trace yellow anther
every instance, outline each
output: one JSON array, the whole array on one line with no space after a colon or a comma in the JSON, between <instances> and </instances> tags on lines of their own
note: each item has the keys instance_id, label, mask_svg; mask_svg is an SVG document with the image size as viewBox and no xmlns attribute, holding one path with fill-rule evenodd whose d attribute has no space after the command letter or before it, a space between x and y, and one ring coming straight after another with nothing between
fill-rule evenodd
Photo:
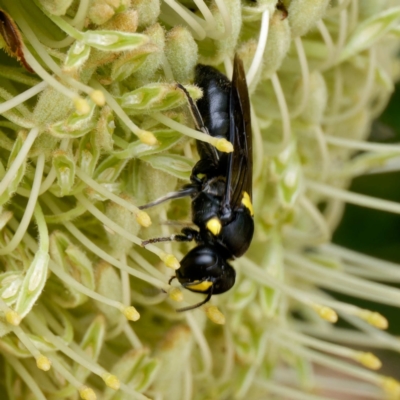
<instances>
[{"instance_id":1,"label":"yellow anther","mask_svg":"<svg viewBox=\"0 0 400 400\"><path fill-rule=\"evenodd\" d=\"M90 106L86 99L80 98L75 98L73 102L77 113L81 115L84 115L89 113L90 111Z\"/></svg>"},{"instance_id":2,"label":"yellow anther","mask_svg":"<svg viewBox=\"0 0 400 400\"><path fill-rule=\"evenodd\" d=\"M380 329L384 330L388 328L388 322L386 318L384 316L377 312L373 312L368 310L362 310L358 315L359 317L367 322L371 325L379 329Z\"/></svg>"},{"instance_id":3,"label":"yellow anther","mask_svg":"<svg viewBox=\"0 0 400 400\"><path fill-rule=\"evenodd\" d=\"M150 226L152 222L149 215L144 211L139 211L136 215L136 219L139 224L144 227L148 227Z\"/></svg>"},{"instance_id":4,"label":"yellow anther","mask_svg":"<svg viewBox=\"0 0 400 400\"><path fill-rule=\"evenodd\" d=\"M140 319L140 315L138 312L135 307L131 306L127 307L125 307L122 311L124 315L128 320L132 321L136 321Z\"/></svg>"},{"instance_id":5,"label":"yellow anther","mask_svg":"<svg viewBox=\"0 0 400 400\"><path fill-rule=\"evenodd\" d=\"M206 314L209 319L213 322L221 325L225 324L225 317L219 310L216 306L207 306L206 309Z\"/></svg>"},{"instance_id":6,"label":"yellow anther","mask_svg":"<svg viewBox=\"0 0 400 400\"><path fill-rule=\"evenodd\" d=\"M94 90L94 91L90 93L90 97L95 104L99 106L104 106L105 102L105 97L102 91L98 90Z\"/></svg>"},{"instance_id":7,"label":"yellow anther","mask_svg":"<svg viewBox=\"0 0 400 400\"><path fill-rule=\"evenodd\" d=\"M152 146L158 145L159 143L153 133L149 131L141 130L136 134L142 143Z\"/></svg>"},{"instance_id":8,"label":"yellow anther","mask_svg":"<svg viewBox=\"0 0 400 400\"><path fill-rule=\"evenodd\" d=\"M79 392L81 399L86 400L96 400L97 398L95 393L92 388L84 387L80 389Z\"/></svg>"},{"instance_id":9,"label":"yellow anther","mask_svg":"<svg viewBox=\"0 0 400 400\"><path fill-rule=\"evenodd\" d=\"M391 377L383 377L381 382L381 386L385 392L389 394L390 395L398 396L400 393L400 383L395 379Z\"/></svg>"},{"instance_id":10,"label":"yellow anther","mask_svg":"<svg viewBox=\"0 0 400 400\"><path fill-rule=\"evenodd\" d=\"M212 218L206 223L206 228L215 236L217 236L220 232L222 228L222 226L220 220L216 217Z\"/></svg>"},{"instance_id":11,"label":"yellow anther","mask_svg":"<svg viewBox=\"0 0 400 400\"><path fill-rule=\"evenodd\" d=\"M219 151L228 153L233 152L233 145L227 140L223 138L219 138L221 139L217 139L214 143L215 146Z\"/></svg>"},{"instance_id":12,"label":"yellow anther","mask_svg":"<svg viewBox=\"0 0 400 400\"><path fill-rule=\"evenodd\" d=\"M114 375L110 374L106 374L102 377L107 386L115 390L118 390L120 387L120 382L118 378Z\"/></svg>"},{"instance_id":13,"label":"yellow anther","mask_svg":"<svg viewBox=\"0 0 400 400\"><path fill-rule=\"evenodd\" d=\"M196 281L192 283L194 284L186 285L186 286L188 289L199 292L206 292L211 287L213 283L209 281L205 281L201 282Z\"/></svg>"},{"instance_id":14,"label":"yellow anther","mask_svg":"<svg viewBox=\"0 0 400 400\"><path fill-rule=\"evenodd\" d=\"M42 355L40 355L36 360L36 364L39 369L45 371L46 371L50 370L51 366L51 362L46 356Z\"/></svg>"},{"instance_id":15,"label":"yellow anther","mask_svg":"<svg viewBox=\"0 0 400 400\"><path fill-rule=\"evenodd\" d=\"M319 305L315 303L312 307L318 314L321 318L331 323L336 323L338 319L338 316L336 312L332 309L328 307Z\"/></svg>"},{"instance_id":16,"label":"yellow anther","mask_svg":"<svg viewBox=\"0 0 400 400\"><path fill-rule=\"evenodd\" d=\"M166 266L175 270L179 269L180 265L179 261L178 261L174 255L167 253L162 253L160 257L162 261L166 264Z\"/></svg>"},{"instance_id":17,"label":"yellow anther","mask_svg":"<svg viewBox=\"0 0 400 400\"><path fill-rule=\"evenodd\" d=\"M12 310L8 310L5 315L6 317L7 322L12 325L17 326L20 324L21 320L21 316L16 312Z\"/></svg>"},{"instance_id":18,"label":"yellow anther","mask_svg":"<svg viewBox=\"0 0 400 400\"><path fill-rule=\"evenodd\" d=\"M366 367L373 370L377 370L381 368L382 364L380 360L373 354L369 352L357 352L354 358L355 360L359 362Z\"/></svg>"},{"instance_id":19,"label":"yellow anther","mask_svg":"<svg viewBox=\"0 0 400 400\"><path fill-rule=\"evenodd\" d=\"M173 300L177 302L179 302L183 301L183 295L182 291L178 288L172 288L169 292L169 297Z\"/></svg>"},{"instance_id":20,"label":"yellow anther","mask_svg":"<svg viewBox=\"0 0 400 400\"><path fill-rule=\"evenodd\" d=\"M250 211L251 216L255 215L254 214L254 210L253 207L249 194L246 192L244 192L242 200L242 204Z\"/></svg>"}]
</instances>

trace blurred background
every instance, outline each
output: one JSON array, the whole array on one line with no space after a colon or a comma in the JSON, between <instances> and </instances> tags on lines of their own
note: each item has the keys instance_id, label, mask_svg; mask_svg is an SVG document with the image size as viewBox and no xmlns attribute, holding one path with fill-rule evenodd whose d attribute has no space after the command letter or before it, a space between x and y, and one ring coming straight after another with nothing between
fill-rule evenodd
<instances>
[{"instance_id":1,"label":"blurred background","mask_svg":"<svg viewBox=\"0 0 400 400\"><path fill-rule=\"evenodd\" d=\"M335 243L369 255L400 264L400 215L347 204L343 218L334 235L333 239ZM354 192L400 203L400 161L399 164L399 171L364 175L354 179L349 190ZM384 143L400 143L400 85L399 83L385 111L373 125L369 141ZM386 316L389 321L389 332L396 336L400 335L400 313L398 308L366 301L356 298L334 293L335 297L345 300L350 303L356 304L365 308L375 310ZM380 357L385 359L382 373L388 373L400 379L400 356L396 352L381 352ZM399 287L400 285L392 284Z\"/></svg>"}]
</instances>

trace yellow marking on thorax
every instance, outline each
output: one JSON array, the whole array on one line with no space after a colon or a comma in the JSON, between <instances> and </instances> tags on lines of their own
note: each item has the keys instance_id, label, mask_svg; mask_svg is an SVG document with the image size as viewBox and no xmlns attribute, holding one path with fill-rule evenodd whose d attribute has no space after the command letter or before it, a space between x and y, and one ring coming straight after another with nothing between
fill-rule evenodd
<instances>
[{"instance_id":1,"label":"yellow marking on thorax","mask_svg":"<svg viewBox=\"0 0 400 400\"><path fill-rule=\"evenodd\" d=\"M199 291L200 292L204 292L208 290L212 285L213 283L209 281L205 281L198 283L196 283L200 281L196 281L192 283L194 284L186 285L185 286L185 287L191 290Z\"/></svg>"},{"instance_id":2,"label":"yellow marking on thorax","mask_svg":"<svg viewBox=\"0 0 400 400\"><path fill-rule=\"evenodd\" d=\"M254 214L253 206L249 195L247 192L246 192L244 192L242 200L242 204L248 209L252 217Z\"/></svg>"},{"instance_id":3,"label":"yellow marking on thorax","mask_svg":"<svg viewBox=\"0 0 400 400\"><path fill-rule=\"evenodd\" d=\"M220 232L222 228L222 226L220 220L216 217L212 218L206 223L206 228L215 236L217 236Z\"/></svg>"}]
</instances>

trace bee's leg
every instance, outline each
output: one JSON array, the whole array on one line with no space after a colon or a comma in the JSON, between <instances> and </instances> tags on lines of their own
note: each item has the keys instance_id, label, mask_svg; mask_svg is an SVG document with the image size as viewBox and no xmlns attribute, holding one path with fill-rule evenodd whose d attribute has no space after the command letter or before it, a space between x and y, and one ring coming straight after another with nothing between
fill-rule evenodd
<instances>
[{"instance_id":1,"label":"bee's leg","mask_svg":"<svg viewBox=\"0 0 400 400\"><path fill-rule=\"evenodd\" d=\"M171 284L171 283L175 278L176 280L176 276L173 276L169 279L168 284L172 285Z\"/></svg>"},{"instance_id":2,"label":"bee's leg","mask_svg":"<svg viewBox=\"0 0 400 400\"><path fill-rule=\"evenodd\" d=\"M194 305L182 308L175 310L178 312L183 312L195 309L205 304L211 299L213 292L213 286L211 286L209 292L208 290L207 296L204 300Z\"/></svg>"},{"instance_id":3,"label":"bee's leg","mask_svg":"<svg viewBox=\"0 0 400 400\"><path fill-rule=\"evenodd\" d=\"M213 160L207 157L205 158L201 158L195 165L192 170L192 172L190 178L191 181L200 185L204 182L203 181L204 176L206 176L210 178L214 176L218 170L218 165L214 164Z\"/></svg>"},{"instance_id":4,"label":"bee's leg","mask_svg":"<svg viewBox=\"0 0 400 400\"><path fill-rule=\"evenodd\" d=\"M200 238L200 236L199 232L194 229L187 227L182 229L182 234L174 234L170 236L166 237L154 238L142 241L142 245L144 248L147 244L154 243L164 242L168 241L187 242L194 240L197 242Z\"/></svg>"},{"instance_id":5,"label":"bee's leg","mask_svg":"<svg viewBox=\"0 0 400 400\"><path fill-rule=\"evenodd\" d=\"M158 205L166 201L185 197L190 196L198 192L198 188L197 185L190 185L190 184L185 186L181 189L177 191L173 192L171 192L160 198L152 202L146 204L139 207L138 208L142 210Z\"/></svg>"}]
</instances>

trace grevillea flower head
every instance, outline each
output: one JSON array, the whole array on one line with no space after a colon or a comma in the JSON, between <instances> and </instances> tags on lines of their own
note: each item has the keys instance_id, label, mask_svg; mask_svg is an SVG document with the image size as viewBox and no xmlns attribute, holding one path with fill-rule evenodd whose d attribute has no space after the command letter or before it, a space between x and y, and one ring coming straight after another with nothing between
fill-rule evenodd
<instances>
[{"instance_id":1,"label":"grevillea flower head","mask_svg":"<svg viewBox=\"0 0 400 400\"><path fill-rule=\"evenodd\" d=\"M385 331L389 322L378 312L336 299L323 289L398 307L400 290L381 282L399 282L399 266L332 244L331 238L347 203L400 214L400 204L347 191L353 177L398 167L400 146L366 142L373 120L384 110L400 72L399 43L400 1L350 0L81 0L37 0L30 2L0 1L2 46L0 77L0 348L3 372L1 393L11 399L214 399L363 399L400 398L400 382L377 371L382 364L370 349L400 350L398 340ZM195 130L184 93L175 83L180 82L195 101L203 93L194 83L194 67L199 63L215 66L230 78L234 53L244 61L250 94L254 149L253 202L256 228L252 246L244 257L234 261L238 279L233 289L193 312L175 313L180 304L195 304L201 297L168 282L189 246L170 243L141 247L142 239L171 235L190 219L190 203L181 199L144 211L137 208L187 183L197 158L195 140L206 141L222 151L233 151L230 143ZM340 317L350 327L335 326Z\"/></svg>"}]
</instances>

